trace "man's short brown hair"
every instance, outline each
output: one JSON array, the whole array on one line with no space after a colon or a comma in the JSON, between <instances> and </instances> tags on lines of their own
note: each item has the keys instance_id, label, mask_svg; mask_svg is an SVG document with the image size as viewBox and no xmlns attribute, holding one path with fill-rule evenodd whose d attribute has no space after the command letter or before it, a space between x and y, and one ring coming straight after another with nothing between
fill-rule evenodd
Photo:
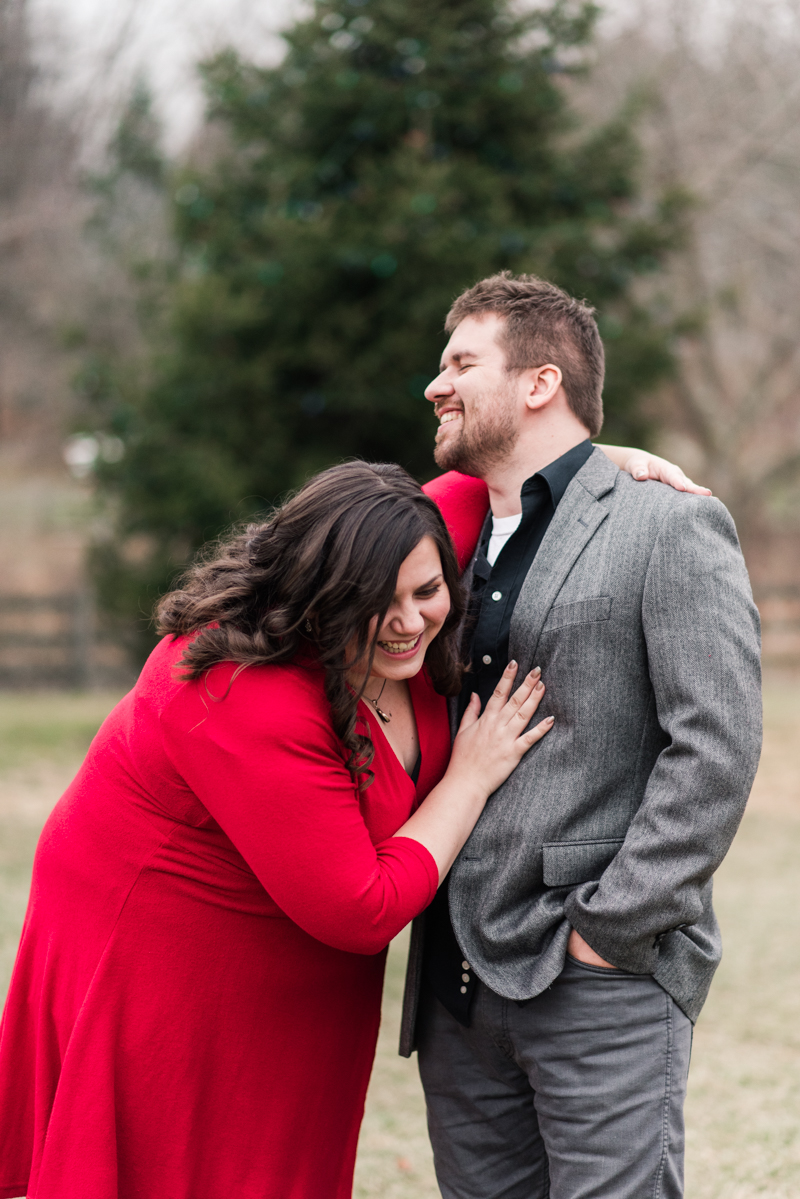
<instances>
[{"instance_id":1,"label":"man's short brown hair","mask_svg":"<svg viewBox=\"0 0 800 1199\"><path fill-rule=\"evenodd\" d=\"M513 275L507 270L477 282L455 300L446 318L445 329L449 335L465 317L494 313L505 320L505 328L499 340L506 354L508 372L514 373L551 363L561 368L564 390L571 410L594 438L599 433L603 422L602 393L604 374L604 350L592 307L584 301L573 298L556 286L533 275Z\"/></svg>"}]
</instances>

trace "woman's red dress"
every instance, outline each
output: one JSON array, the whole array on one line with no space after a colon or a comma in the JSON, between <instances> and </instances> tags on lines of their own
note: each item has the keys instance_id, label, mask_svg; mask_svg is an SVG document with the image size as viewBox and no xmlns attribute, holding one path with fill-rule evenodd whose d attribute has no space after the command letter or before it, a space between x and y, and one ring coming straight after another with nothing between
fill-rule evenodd
<instances>
[{"instance_id":1,"label":"woman's red dress","mask_svg":"<svg viewBox=\"0 0 800 1199\"><path fill-rule=\"evenodd\" d=\"M36 857L30 902L0 1034L0 1198L63 1199L344 1199L350 1195L357 1139L378 1029L386 945L433 898L439 878L434 860L422 844L392 835L444 773L450 750L445 704L422 674L410 682L423 759L416 790L372 715L367 716L375 747L374 784L359 797L344 763L344 750L333 733L320 670L297 665L214 669L205 682L179 682L174 669L186 643L165 638L153 653L133 691L113 711L96 737L81 771L45 825Z\"/></svg>"}]
</instances>

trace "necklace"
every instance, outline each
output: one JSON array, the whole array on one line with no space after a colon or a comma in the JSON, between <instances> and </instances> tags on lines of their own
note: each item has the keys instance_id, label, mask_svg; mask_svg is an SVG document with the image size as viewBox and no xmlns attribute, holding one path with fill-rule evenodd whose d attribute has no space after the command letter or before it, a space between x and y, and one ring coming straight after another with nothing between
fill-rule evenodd
<instances>
[{"instance_id":1,"label":"necklace","mask_svg":"<svg viewBox=\"0 0 800 1199\"><path fill-rule=\"evenodd\" d=\"M384 678L383 684L377 697L373 699L365 694L364 697L374 708L380 720L386 725L390 722L392 714L384 712L378 705L386 685L387 679Z\"/></svg>"}]
</instances>

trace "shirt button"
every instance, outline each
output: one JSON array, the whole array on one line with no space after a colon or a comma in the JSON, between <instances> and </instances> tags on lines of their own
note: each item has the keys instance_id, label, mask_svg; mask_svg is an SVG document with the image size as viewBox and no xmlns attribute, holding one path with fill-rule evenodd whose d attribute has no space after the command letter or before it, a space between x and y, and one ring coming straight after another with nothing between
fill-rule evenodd
<instances>
[{"instance_id":1,"label":"shirt button","mask_svg":"<svg viewBox=\"0 0 800 1199\"><path fill-rule=\"evenodd\" d=\"M463 974L462 975L462 981L469 984L470 978L469 974L465 973Z\"/></svg>"},{"instance_id":2,"label":"shirt button","mask_svg":"<svg viewBox=\"0 0 800 1199\"><path fill-rule=\"evenodd\" d=\"M484 665L490 665L492 661L491 655L486 654L482 656L482 661Z\"/></svg>"},{"instance_id":3,"label":"shirt button","mask_svg":"<svg viewBox=\"0 0 800 1199\"><path fill-rule=\"evenodd\" d=\"M467 986L461 986L460 991L462 994L466 994L467 990Z\"/></svg>"},{"instance_id":4,"label":"shirt button","mask_svg":"<svg viewBox=\"0 0 800 1199\"><path fill-rule=\"evenodd\" d=\"M461 964L463 970L468 970L471 968L468 962L469 961L463 960Z\"/></svg>"},{"instance_id":5,"label":"shirt button","mask_svg":"<svg viewBox=\"0 0 800 1199\"><path fill-rule=\"evenodd\" d=\"M502 597L502 593L500 591L496 591L492 593L491 599L495 601L499 601Z\"/></svg>"}]
</instances>

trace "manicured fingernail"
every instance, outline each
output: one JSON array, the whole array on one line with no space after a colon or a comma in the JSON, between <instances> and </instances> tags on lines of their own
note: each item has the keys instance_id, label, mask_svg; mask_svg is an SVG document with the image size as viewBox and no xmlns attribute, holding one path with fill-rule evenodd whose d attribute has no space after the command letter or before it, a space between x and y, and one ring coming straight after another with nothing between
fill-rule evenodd
<instances>
[{"instance_id":1,"label":"manicured fingernail","mask_svg":"<svg viewBox=\"0 0 800 1199\"><path fill-rule=\"evenodd\" d=\"M538 677L541 673L541 668L537 666L533 668L531 672L531 676Z\"/></svg>"},{"instance_id":2,"label":"manicured fingernail","mask_svg":"<svg viewBox=\"0 0 800 1199\"><path fill-rule=\"evenodd\" d=\"M545 718L545 723L551 724L554 723L554 718L555 717L552 716Z\"/></svg>"},{"instance_id":3,"label":"manicured fingernail","mask_svg":"<svg viewBox=\"0 0 800 1199\"><path fill-rule=\"evenodd\" d=\"M643 469L639 469L634 471L634 477L637 479L643 479L647 476L647 472Z\"/></svg>"},{"instance_id":4,"label":"manicured fingernail","mask_svg":"<svg viewBox=\"0 0 800 1199\"><path fill-rule=\"evenodd\" d=\"M543 684L540 679L536 684L534 688L535 692L536 691L544 690L544 684Z\"/></svg>"},{"instance_id":5,"label":"manicured fingernail","mask_svg":"<svg viewBox=\"0 0 800 1199\"><path fill-rule=\"evenodd\" d=\"M517 661L513 659L509 661L507 669L509 669L513 668L517 666Z\"/></svg>"}]
</instances>

